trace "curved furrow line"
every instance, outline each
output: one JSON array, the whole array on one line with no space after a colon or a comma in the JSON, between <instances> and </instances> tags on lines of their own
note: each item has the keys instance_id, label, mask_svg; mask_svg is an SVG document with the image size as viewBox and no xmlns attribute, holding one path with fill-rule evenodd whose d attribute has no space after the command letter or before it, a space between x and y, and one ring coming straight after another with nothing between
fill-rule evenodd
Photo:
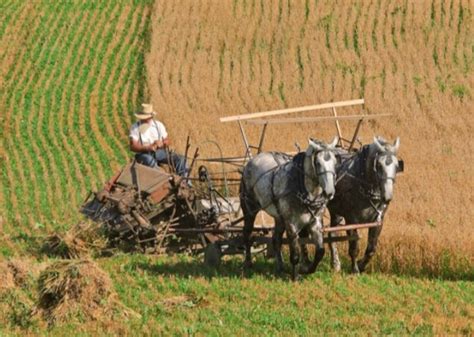
<instances>
[{"instance_id":1,"label":"curved furrow line","mask_svg":"<svg viewBox=\"0 0 474 337\"><path fill-rule=\"evenodd\" d=\"M146 72L144 69L145 64L144 57L148 41L145 41L137 36L137 50L133 51L140 63L137 64L134 57L130 62L136 66L130 68L130 74L136 74L133 76L129 76L135 80L129 80L128 97L126 115L130 117L130 112L135 111L140 107L144 100L149 100L149 92L145 91L149 89L146 82ZM143 23L143 28L142 35L150 29L151 21L151 11L146 11L147 14L146 19ZM141 22L135 22L135 29L141 26ZM127 140L128 138L128 128L130 123L127 124Z\"/></svg>"},{"instance_id":2,"label":"curved furrow line","mask_svg":"<svg viewBox=\"0 0 474 337\"><path fill-rule=\"evenodd\" d=\"M31 12L32 2L25 2L22 8L15 8L15 11L11 13L4 13L0 10L2 17L0 17L0 22L3 22L4 26L1 30L0 35L0 64L2 64L0 71L0 88L3 88L4 84L4 76L13 63L18 59L14 56L22 49L19 46L21 40L23 42L29 32L26 27L37 19L37 13L31 17ZM16 24L10 24L8 19L4 19L9 15L11 17L15 17Z\"/></svg>"},{"instance_id":3,"label":"curved furrow line","mask_svg":"<svg viewBox=\"0 0 474 337\"><path fill-rule=\"evenodd\" d=\"M84 162L92 167L93 176L87 177L86 182L94 184L93 189L98 188L97 184L102 184L110 173L109 170L106 155L97 142L96 135L90 131L90 94L95 85L97 75L93 73L93 68L96 63L96 56L97 50L103 50L103 42L107 31L106 27L111 25L108 19L115 16L119 6L115 3L106 5L113 7L102 8L98 21L100 25L96 26L89 41L87 48L80 57L81 61L77 70L77 79L74 92L72 115L73 115L71 130L75 132L73 139L77 145L77 149L81 156L85 155L91 157Z\"/></svg>"},{"instance_id":4,"label":"curved furrow line","mask_svg":"<svg viewBox=\"0 0 474 337\"><path fill-rule=\"evenodd\" d=\"M201 27L200 18L204 10L203 7L203 3L199 1L199 5L193 12L189 12L190 16L190 20L194 25L194 28L189 36L188 40L190 40L189 45L190 53L191 55L188 64L187 72L188 76L187 77L188 89L191 93L190 95L192 98L191 104L194 109L202 109L202 104L200 100L200 91L196 88L199 87L199 82L195 84L197 70L196 69L198 52L202 47L202 34ZM193 26L189 27L193 28Z\"/></svg>"},{"instance_id":5,"label":"curved furrow line","mask_svg":"<svg viewBox=\"0 0 474 337\"><path fill-rule=\"evenodd\" d=\"M74 199L79 200L83 199L87 191L91 189L90 177L94 176L88 159L80 149L81 140L77 136L76 131L73 126L73 121L76 117L71 115L71 107L75 93L76 81L78 79L80 70L84 62L84 56L87 50L88 45L86 41L91 41L96 28L94 24L101 18L99 11L93 9L83 21L77 34L77 38L70 49L70 54L67 65L64 69L64 77L60 85L60 90L58 93L58 122L54 124L56 134L59 135L61 147L65 152L66 161L70 162L74 167L75 176L69 175L72 180L73 188L70 192L75 195ZM73 218L69 221L75 220L77 216L77 212L70 212L69 216Z\"/></svg>"},{"instance_id":6,"label":"curved furrow line","mask_svg":"<svg viewBox=\"0 0 474 337\"><path fill-rule=\"evenodd\" d=\"M183 92L186 98L187 106L188 111L194 111L195 108L193 100L193 94L191 86L192 84L189 80L189 76L185 76L192 70L192 65L189 60L191 56L190 55L192 52L192 42L193 34L195 30L195 23L192 19L192 15L194 11L195 2L191 2L188 13L185 20L186 24L186 30L184 36L186 37L184 41L185 45L183 51L183 61L180 65L180 72L183 84ZM193 123L195 125L193 120L192 124ZM192 127L189 129L193 129Z\"/></svg>"},{"instance_id":7,"label":"curved furrow line","mask_svg":"<svg viewBox=\"0 0 474 337\"><path fill-rule=\"evenodd\" d=\"M46 175L38 177L38 180L42 180L47 186L46 194L47 196L45 204L50 216L49 219L58 220L58 213L61 203L65 200L62 196L63 192L63 188L66 184L64 173L64 167L61 160L57 158L59 149L55 148L51 138L53 135L48 132L48 123L51 118L52 110L51 102L54 89L57 84L56 82L59 75L64 58L60 51L62 44L68 41L64 38L70 30L76 27L77 21L81 16L80 12L74 13L70 8L65 11L63 6L63 12L60 14L61 22L60 26L55 29L57 36L48 39L48 47L50 51L48 58L41 67L41 76L37 79L32 99L36 103L33 110L30 113L28 133L35 142L35 149L37 159L44 163L42 165L45 169ZM66 24L70 22L74 24Z\"/></svg>"},{"instance_id":8,"label":"curved furrow line","mask_svg":"<svg viewBox=\"0 0 474 337\"><path fill-rule=\"evenodd\" d=\"M370 0L370 2L366 2L362 3L361 13L362 19L358 27L360 32L360 36L363 42L362 44L361 53L365 55L370 52L372 47L371 40L369 32L370 31L369 27L370 27L374 18L372 12L375 8L374 2L375 0Z\"/></svg>"},{"instance_id":9,"label":"curved furrow line","mask_svg":"<svg viewBox=\"0 0 474 337\"><path fill-rule=\"evenodd\" d=\"M130 113L136 109L141 102L137 102L139 97L134 96L134 91L138 94L138 90L135 90L135 83L134 74L136 73L136 69L132 67L125 67L126 71L122 71L121 76L117 81L119 83L115 101L117 105L113 115L118 117L120 128L119 133L124 141L125 147L125 158L129 159L130 155L128 151L128 132L131 124ZM145 26L148 24L144 19L140 29L138 29L138 24L135 24L134 32L129 36L133 39L128 44L124 44L125 49L124 49L120 58L119 64L125 64L125 56L130 54L127 64L134 64L135 60L134 56L136 50L129 51L130 46L137 49L145 47L139 45L141 41L140 36L145 29L149 28ZM150 73L151 69L148 73L150 79L154 77ZM149 80L148 85L152 85L153 80ZM133 24L139 20L133 20ZM137 29L141 33L137 34Z\"/></svg>"},{"instance_id":10,"label":"curved furrow line","mask_svg":"<svg viewBox=\"0 0 474 337\"><path fill-rule=\"evenodd\" d=\"M32 104L31 99L31 88L40 70L37 66L48 56L46 52L47 48L45 45L36 43L41 36L50 36L50 31L53 31L60 20L56 15L47 15L52 12L47 12L41 19L35 35L33 35L27 40L26 45L32 47L27 49L21 61L17 63L21 69L19 73L15 73L15 81L12 88L6 90L11 93L7 98L6 107L12 105L7 115L15 116L10 119L10 128L15 130L7 140L7 144L6 148L11 150L10 154L14 157L14 162L23 168L21 171L28 171L29 178L21 179L22 189L21 196L28 196L28 201L21 204L20 209L20 216L22 221L32 224L38 219L42 220L39 204L40 206L45 197L43 192L45 187L42 182L36 182L36 176L35 172L40 172L41 176L43 169L39 163L31 158L29 154L33 152L31 140L25 131L26 125L26 119L22 118L23 114L31 109ZM33 182L34 189L27 185L28 181ZM40 184L39 189L35 184ZM27 66L23 66L26 62Z\"/></svg>"},{"instance_id":11,"label":"curved furrow line","mask_svg":"<svg viewBox=\"0 0 474 337\"><path fill-rule=\"evenodd\" d=\"M255 99L254 93L259 91L256 86L255 75L255 66L254 62L255 58L255 53L257 46L258 33L258 29L256 26L256 20L255 16L252 16L248 23L247 29L245 31L243 36L244 42L241 50L247 55L243 59L243 64L241 64L245 67L244 80L245 82L241 83L245 86L245 96L247 100L245 104L250 107L251 111L258 111L259 104Z\"/></svg>"},{"instance_id":12,"label":"curved furrow line","mask_svg":"<svg viewBox=\"0 0 474 337\"><path fill-rule=\"evenodd\" d=\"M56 202L52 202L56 211L55 220L62 224L70 219L70 214L71 205L77 205L77 198L73 175L79 180L80 174L79 168L76 160L70 160L72 150L68 146L67 142L62 142L62 121L60 120L61 112L61 99L64 92L65 78L67 73L66 69L70 67L73 61L73 47L81 37L87 27L85 23L90 13L83 11L78 11L73 22L68 28L67 32L62 34L63 38L60 48L53 48L60 54L56 57L60 62L55 63L46 87L47 97L46 104L43 108L45 117L42 125L44 141L46 147L43 151L52 151L53 160L57 169L59 177L60 187L56 192ZM85 194L85 190L83 190L81 194Z\"/></svg>"},{"instance_id":13,"label":"curved furrow line","mask_svg":"<svg viewBox=\"0 0 474 337\"><path fill-rule=\"evenodd\" d=\"M201 26L205 26L206 22L199 21L203 4L200 1L199 6L196 11L193 3L189 3L189 7L182 10L182 18L176 14L177 21L170 22L169 24L163 23L163 26L169 26L172 33L169 33L168 39L164 53L156 53L156 61L161 60L161 63L164 67L164 72L159 71L155 85L160 85L159 91L163 91L163 84L167 83L170 96L166 101L166 105L160 107L160 103L158 101L158 109L162 109L165 114L165 124L174 131L182 128L185 123L189 123L189 120L180 123L176 122L174 118L169 118L172 112L176 114L176 121L183 119L187 111L192 111L192 108L202 108L203 106L199 96L199 91L196 91L193 82L197 78L198 82L203 80L199 72L195 73L194 70L195 55L203 50L203 43L201 33ZM177 54L181 49L175 42L180 40L184 46L189 46L186 52L186 58L191 53L190 60L185 64L179 64ZM187 27L198 27L195 39L194 49L192 45L193 36L183 34ZM183 79L182 70L184 65L188 67L188 77ZM157 90L151 87L149 89L153 99L156 97L152 94ZM191 97L195 99L198 103L195 104ZM169 69L177 69L177 73ZM184 90L183 83L187 84ZM177 10L173 6L172 11ZM173 57L172 52L177 56ZM180 21L186 22L184 25ZM180 106L175 106L177 102ZM179 65L174 66L175 62ZM187 94L183 91L189 91ZM156 40L154 44L156 47ZM166 71L168 74L166 78ZM177 88L175 91L173 87ZM185 106L183 102L187 103Z\"/></svg>"},{"instance_id":14,"label":"curved furrow line","mask_svg":"<svg viewBox=\"0 0 474 337\"><path fill-rule=\"evenodd\" d=\"M271 76L269 63L267 62L268 54L268 50L270 49L271 37L271 33L275 27L267 14L270 14L269 6L265 6L264 2L260 2L258 9L255 14L257 26L262 27L258 34L258 46L259 46L257 55L258 73L258 82L254 81L258 84L258 89L254 94L258 93L259 99L262 103L263 107L271 107L273 102L273 97L270 96L266 90L269 86ZM261 26L264 21L264 27ZM229 99L233 99L230 96Z\"/></svg>"},{"instance_id":15,"label":"curved furrow line","mask_svg":"<svg viewBox=\"0 0 474 337\"><path fill-rule=\"evenodd\" d=\"M171 52L171 42L173 38L173 31L178 27L179 23L178 17L174 14L178 10L177 7L179 7L176 2L173 2L170 9L168 22L166 33L166 38L163 45L165 46L161 59L161 64L159 68L160 69L159 80L163 93L163 102L159 102L161 105L161 107L157 107L167 111L170 109L170 103L172 100L172 95L171 84L173 80L172 74L172 70L170 70L168 65Z\"/></svg>"},{"instance_id":16,"label":"curved furrow line","mask_svg":"<svg viewBox=\"0 0 474 337\"><path fill-rule=\"evenodd\" d=\"M10 61L3 62L2 71L2 75L0 79L0 103L1 109L5 114L2 121L1 157L5 159L2 162L2 187L3 200L2 204L8 211L4 213L7 218L7 223L13 223L15 218L17 222L21 222L21 217L19 213L21 208L18 196L23 195L22 190L23 185L16 182L16 179L20 179L20 181L25 182L24 171L17 168L18 158L14 158L9 154L11 146L9 140L11 140L12 119L13 117L8 108L13 98L12 84L12 80L16 79L16 75L21 72L21 67L17 66L19 61L23 60L26 53L26 48L20 48L19 43L11 43L8 45L12 55ZM22 33L27 25L34 28L39 24L40 17L38 11L30 19L29 23L18 21L18 24L11 29L19 33L17 34L23 42L27 36L27 32ZM18 85L18 81L14 81L13 85ZM14 46L16 50L12 50Z\"/></svg>"},{"instance_id":17,"label":"curved furrow line","mask_svg":"<svg viewBox=\"0 0 474 337\"><path fill-rule=\"evenodd\" d=\"M184 103L186 99L182 89L180 88L179 67L179 53L181 49L180 46L184 37L182 33L184 25L180 22L187 19L183 19L180 14L174 14L176 19L171 26L168 45L167 59L165 65L165 69L167 73L168 81L167 79L169 94L167 102L166 109L160 112L164 112L158 117L171 129L177 134L182 127L182 125L186 123L186 110L183 111L182 101ZM181 119L183 120L178 123L174 124L175 119L177 121ZM178 118L173 118L173 115L178 115ZM176 145L176 136L174 139L174 145ZM209 82L212 80L210 79L204 82ZM205 68L209 71L209 66ZM186 11L182 11L184 15Z\"/></svg>"},{"instance_id":18,"label":"curved furrow line","mask_svg":"<svg viewBox=\"0 0 474 337\"><path fill-rule=\"evenodd\" d=\"M41 215L44 216L41 222L56 218L55 207L51 207L51 203L56 205L58 194L58 188L60 191L59 180L53 156L45 144L45 140L43 134L42 126L44 116L41 112L45 96L49 96L50 93L45 90L55 62L57 61L54 57L54 51L58 46L64 31L68 27L65 23L64 17L67 17L67 9L64 5L59 13L57 13L59 20L52 34L47 37L48 43L44 58L36 64L40 70L38 75L32 83L30 88L26 92L31 94L31 109L27 109L28 113L25 129L24 138L30 140L32 149L36 159L34 163L39 162L39 167L35 171L35 180L40 187L41 197L40 204L35 205L41 209Z\"/></svg>"},{"instance_id":19,"label":"curved furrow line","mask_svg":"<svg viewBox=\"0 0 474 337\"><path fill-rule=\"evenodd\" d=\"M130 156L125 148L127 135L123 121L120 117L123 113L123 109L119 108L120 103L118 98L121 97L120 91L131 78L125 78L126 74L131 71L127 65L131 64L126 56L131 57L129 49L137 33L137 31L129 32L131 25L139 19L142 13L137 10L133 11L129 9L121 14L125 15L122 25L124 26L117 30L121 33L117 43L113 49L112 53L115 57L116 64L113 69L110 66L105 75L99 76L108 79L108 81L103 81L100 86L98 97L100 98L99 111L103 111L108 120L105 123L105 133L113 139L115 159L122 163ZM104 96L106 96L106 103L104 108ZM113 168L118 164L110 164Z\"/></svg>"},{"instance_id":20,"label":"curved furrow line","mask_svg":"<svg viewBox=\"0 0 474 337\"><path fill-rule=\"evenodd\" d=\"M9 97L7 93L12 91L7 90L10 85L18 85L18 81L17 77L25 73L25 69L19 66L18 63L24 61L25 55L30 49L24 47L29 45L24 41L33 41L41 33L36 28L40 23L43 18L42 17L38 9L33 17L29 17L31 21L24 22L19 30L24 33L18 36L17 39L23 42L16 41L18 42L16 44L10 43L11 48L15 47L16 52L12 52L11 61L7 62L8 61L3 62L2 71L2 75L0 78L0 103L8 106L7 98L11 99L11 94ZM33 38L29 29L33 29L35 33Z\"/></svg>"},{"instance_id":21,"label":"curved furrow line","mask_svg":"<svg viewBox=\"0 0 474 337\"><path fill-rule=\"evenodd\" d=\"M463 12L463 19L461 23L462 25L464 34L461 35L462 37L463 54L462 59L462 72L467 75L472 73L474 65L474 34L472 31L474 19L474 6L471 1L468 1L468 4L464 7ZM472 79L474 76L471 75L470 77L472 85Z\"/></svg>"},{"instance_id":22,"label":"curved furrow line","mask_svg":"<svg viewBox=\"0 0 474 337\"><path fill-rule=\"evenodd\" d=\"M85 86L86 91L82 97L85 97L81 102L80 109L81 113L85 113L82 126L80 133L87 136L90 141L95 154L99 160L100 168L98 177L101 184L103 183L111 176L112 172L110 165L110 161L112 151L107 143L102 137L102 135L94 123L95 119L94 116L98 112L94 109L93 100L95 96L94 92L98 86L100 70L103 60L107 60L105 57L114 34L116 25L118 24L122 8L122 4L115 4L116 7L110 13L108 22L102 31L102 35L100 41L97 45L97 50L90 48L89 51L90 69L92 76L84 76ZM87 129L88 134L85 133Z\"/></svg>"},{"instance_id":23,"label":"curved furrow line","mask_svg":"<svg viewBox=\"0 0 474 337\"><path fill-rule=\"evenodd\" d=\"M113 36L120 33L120 27L126 19L131 11L129 6L125 6L125 8L121 7L119 11L115 16L114 23L109 29L103 42L104 46L100 50L105 52L100 52L96 58L95 69L93 73L97 74L97 80L91 88L90 95L91 99L87 109L90 111L90 127L100 147L104 149L104 156L108 163L108 171L111 171L111 162L116 160L116 155L119 151L120 145L119 141L114 136L115 132L111 127L107 118L113 105L104 106L104 91L107 86L111 91L115 88L110 84L112 71L116 65L118 57L116 48L122 43L123 36L113 39ZM101 60L111 60L103 64ZM117 56L112 58L111 55Z\"/></svg>"},{"instance_id":24,"label":"curved furrow line","mask_svg":"<svg viewBox=\"0 0 474 337\"><path fill-rule=\"evenodd\" d=\"M133 23L134 26L132 31L121 39L120 51L117 51L118 55L117 59L119 60L116 69L113 70L114 76L112 89L107 91L107 101L109 106L114 106L114 108L109 114L109 118L115 120L114 124L120 127L115 132L118 146L120 146L121 155L118 157L121 163L127 160L130 156L128 148L129 111L124 111L123 107L120 101L127 87L130 82L145 81L144 73L137 78L137 72L143 71L144 67L143 55L145 52L142 37L145 31L149 29L150 19L150 6L144 5L142 8L130 13L127 23L127 27L124 31L124 34ZM124 68L119 66L122 64L133 65L135 67L129 66ZM140 98L136 97L132 102L138 105L141 102L135 102ZM139 83L137 88L146 86L145 83ZM139 90L136 94L139 95Z\"/></svg>"},{"instance_id":25,"label":"curved furrow line","mask_svg":"<svg viewBox=\"0 0 474 337\"><path fill-rule=\"evenodd\" d=\"M164 99L163 82L162 71L161 73L164 48L157 47L153 49L156 46L165 46L161 42L161 38L166 32L168 13L168 7L172 2L163 1L165 2L156 2L153 16L156 16L160 19L154 19L153 22L156 25L152 28L163 32L163 34L152 34L151 49L148 57L147 68L149 79L149 85L152 96L156 99L161 97L160 101Z\"/></svg>"},{"instance_id":26,"label":"curved furrow line","mask_svg":"<svg viewBox=\"0 0 474 337\"><path fill-rule=\"evenodd\" d=\"M21 7L22 3L18 1L18 2L14 3L14 5L11 5L7 7L0 8L0 23L1 21L0 30L0 43L4 44L3 43L3 39L6 35L6 31L8 31L9 25L12 19L22 17L22 16L17 15L17 11L19 11L20 5ZM19 20L18 20L18 22L23 22Z\"/></svg>"},{"instance_id":27,"label":"curved furrow line","mask_svg":"<svg viewBox=\"0 0 474 337\"><path fill-rule=\"evenodd\" d=\"M93 10L93 15L84 24L87 28L75 45L72 47L73 52L72 63L68 68L61 101L63 105L60 110L59 119L59 125L62 125L61 140L68 152L68 159L73 162L78 164L80 172L80 177L74 183L76 187L76 196L79 189L91 190L96 188L92 186L98 170L95 157L92 161L89 155L90 146L86 143L88 139L82 135L78 135L81 118L79 111L79 107L81 96L80 85L84 86L84 76L81 77L81 71L86 65L87 55L90 44L97 45L100 39L100 34L107 16L108 7L100 11L95 9L95 5L91 5ZM102 24L97 26L97 22ZM76 197L81 198L81 194ZM87 149L85 152L83 146Z\"/></svg>"}]
</instances>

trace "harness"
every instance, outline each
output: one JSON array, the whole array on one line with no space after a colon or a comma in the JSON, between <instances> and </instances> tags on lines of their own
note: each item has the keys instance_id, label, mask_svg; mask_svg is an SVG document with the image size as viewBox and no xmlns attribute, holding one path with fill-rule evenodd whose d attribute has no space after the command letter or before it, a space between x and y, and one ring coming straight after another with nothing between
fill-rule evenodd
<instances>
[{"instance_id":1,"label":"harness","mask_svg":"<svg viewBox=\"0 0 474 337\"><path fill-rule=\"evenodd\" d=\"M305 177L307 176L304 170L304 161L306 157L306 152L301 152L293 157L293 162L294 166L300 174L296 175L297 189L296 195L300 201L304 204L313 217L315 217L315 213L326 203L326 198L321 194L320 194L313 198L311 198L310 194L307 190L304 183ZM312 167L316 176L322 175L328 173L327 171L317 172L314 164L314 160L311 160ZM313 154L316 155L316 153Z\"/></svg>"},{"instance_id":2,"label":"harness","mask_svg":"<svg viewBox=\"0 0 474 337\"><path fill-rule=\"evenodd\" d=\"M307 175L304 170L304 161L306 157L306 152L301 152L292 157L276 152L270 152L277 165L277 166L265 172L258 177L251 189L255 186L262 177L271 172L272 176L270 180L271 182L271 202L264 206L259 207L264 210L273 204L276 209L278 217L281 218L281 214L279 209L276 195L274 189L274 182L277 172L292 163L295 169L296 175L290 175L289 179L293 181L296 189L296 196L306 208L311 215L315 218L322 209L327 200L321 193L312 199L310 194L306 189L304 182L305 178ZM333 172L325 171L317 172L316 168L314 164L314 160L311 161L315 176L319 176L328 173L336 174ZM291 193L295 192L295 189L289 189L286 193L277 196L278 198L282 198ZM243 199L247 199L246 194ZM281 159L285 160L282 164ZM317 154L316 151L313 156Z\"/></svg>"},{"instance_id":3,"label":"harness","mask_svg":"<svg viewBox=\"0 0 474 337\"><path fill-rule=\"evenodd\" d=\"M376 154L371 172L372 176L369 176L366 169L369 152L369 145L364 145L360 151L361 153L351 157L347 160L353 161L356 168L357 176L346 172L344 174L355 180L358 184L358 193L368 201L372 207L378 214L377 221L381 223L383 214L388 205L386 202L382 202L380 209L376 206L375 202L382 200L381 191L376 184L372 183L377 177L377 173L376 166L377 160L380 155L379 153ZM394 177L381 176L381 180L395 180Z\"/></svg>"}]
</instances>

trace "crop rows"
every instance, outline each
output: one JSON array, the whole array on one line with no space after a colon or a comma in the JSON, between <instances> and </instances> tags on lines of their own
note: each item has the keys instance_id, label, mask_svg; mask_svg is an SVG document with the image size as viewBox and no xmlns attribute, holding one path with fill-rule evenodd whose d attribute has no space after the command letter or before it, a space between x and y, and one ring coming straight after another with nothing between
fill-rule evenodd
<instances>
[{"instance_id":1,"label":"crop rows","mask_svg":"<svg viewBox=\"0 0 474 337\"><path fill-rule=\"evenodd\" d=\"M143 34L149 27L150 1L120 2L13 2L2 11L2 22L11 22L0 26L2 48L2 88L0 100L3 114L2 159L2 216L10 235L31 235L34 230L50 229L71 224L79 218L78 208L90 189L98 188L129 156L127 149L127 131L131 111L141 102L144 91L143 58L144 49ZM24 19L12 21L15 16Z\"/></svg>"},{"instance_id":2,"label":"crop rows","mask_svg":"<svg viewBox=\"0 0 474 337\"><path fill-rule=\"evenodd\" d=\"M226 154L243 154L237 125L217 125L220 116L366 97L365 113L392 113L394 117L371 122L362 129L361 139L368 143L376 133L392 140L398 135L402 138L401 155L407 164L407 171L398 181L394 202L387 216L382 245L386 250L382 264L409 267L408 259L399 258L401 248L418 255L421 248L431 253L415 262L431 270L448 251L471 264L474 258L470 243L474 237L470 227L474 213L471 203L474 180L465 177L474 176L474 166L465 164L473 160L471 131L474 127L472 115L474 79L473 72L474 61L472 32L473 1L460 0L440 1L398 1L382 0L360 1L289 1L238 0L232 1L190 1L158 2L153 17L153 31L150 54L147 60L151 98L181 149L188 131L197 144L207 139L218 140ZM267 149L293 150L295 140L304 147L308 136L330 139L336 133L332 124L270 126L266 139ZM342 122L343 133L347 138L355 125L348 122ZM249 128L250 137L256 142L258 130ZM355 109L341 109L340 114L361 113ZM212 150L201 147L203 155Z\"/></svg>"}]
</instances>

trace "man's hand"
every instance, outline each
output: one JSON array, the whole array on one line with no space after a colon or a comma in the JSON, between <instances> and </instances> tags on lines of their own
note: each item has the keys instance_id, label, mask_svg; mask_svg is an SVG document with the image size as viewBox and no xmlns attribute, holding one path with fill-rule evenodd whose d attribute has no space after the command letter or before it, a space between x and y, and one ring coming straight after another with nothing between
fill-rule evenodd
<instances>
[{"instance_id":1,"label":"man's hand","mask_svg":"<svg viewBox=\"0 0 474 337\"><path fill-rule=\"evenodd\" d=\"M152 150L155 151L163 147L164 145L163 141L158 140L154 142L151 146L152 146Z\"/></svg>"}]
</instances>

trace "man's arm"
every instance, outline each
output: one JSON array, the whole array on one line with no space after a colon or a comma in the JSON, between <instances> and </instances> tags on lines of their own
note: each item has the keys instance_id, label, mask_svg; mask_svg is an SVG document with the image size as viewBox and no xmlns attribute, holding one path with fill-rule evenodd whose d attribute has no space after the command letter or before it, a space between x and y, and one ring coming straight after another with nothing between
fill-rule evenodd
<instances>
[{"instance_id":1,"label":"man's arm","mask_svg":"<svg viewBox=\"0 0 474 337\"><path fill-rule=\"evenodd\" d=\"M156 151L157 147L157 144L150 144L146 145L142 144L138 141L132 138L130 138L130 150L136 153L142 153L147 152Z\"/></svg>"},{"instance_id":2,"label":"man's arm","mask_svg":"<svg viewBox=\"0 0 474 337\"><path fill-rule=\"evenodd\" d=\"M166 138L162 141L157 140L155 143L147 145L142 144L138 141L132 138L130 138L130 150L136 153L148 152L152 152L169 145L169 138Z\"/></svg>"}]
</instances>

